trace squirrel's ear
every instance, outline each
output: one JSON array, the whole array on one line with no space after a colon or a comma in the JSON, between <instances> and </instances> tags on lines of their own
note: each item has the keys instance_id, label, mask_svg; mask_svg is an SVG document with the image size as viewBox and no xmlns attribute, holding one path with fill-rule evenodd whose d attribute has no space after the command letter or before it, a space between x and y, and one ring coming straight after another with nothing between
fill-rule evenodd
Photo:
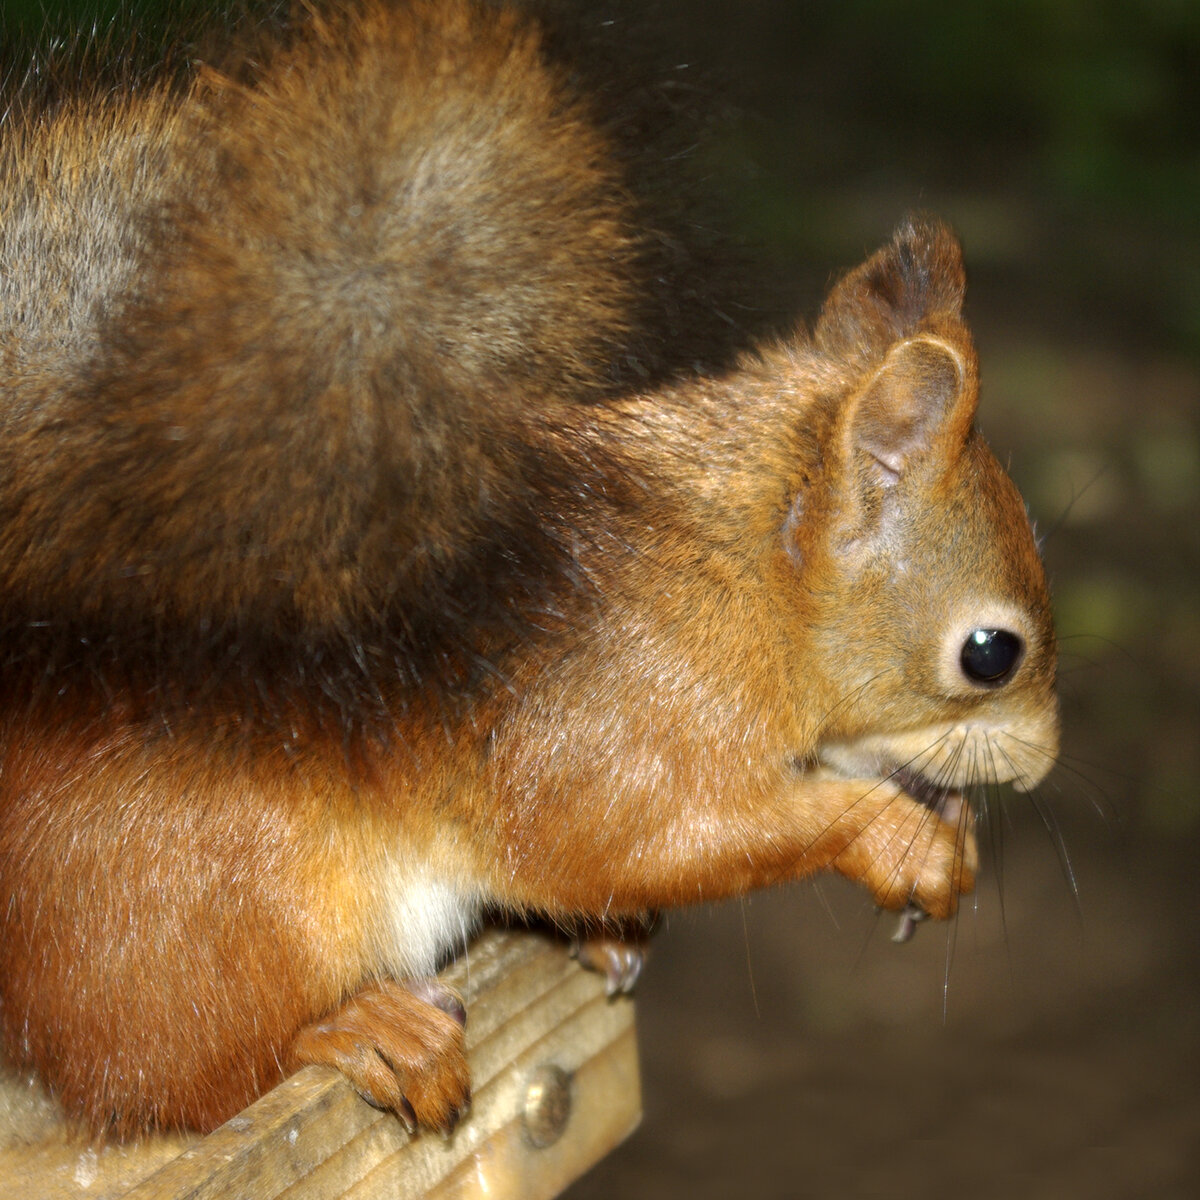
<instances>
[{"instance_id":1,"label":"squirrel's ear","mask_svg":"<svg viewBox=\"0 0 1200 1200\"><path fill-rule=\"evenodd\" d=\"M919 335L896 344L863 389L849 400L843 426L844 448L851 459L865 453L873 481L886 487L896 482L913 461L927 453L938 440L949 446L963 441L974 418L977 393L970 367L958 350L940 339Z\"/></svg>"},{"instance_id":2,"label":"squirrel's ear","mask_svg":"<svg viewBox=\"0 0 1200 1200\"><path fill-rule=\"evenodd\" d=\"M923 331L960 323L965 281L960 244L946 225L931 218L911 216L898 228L891 242L843 279L833 289L824 306L814 334L817 349L841 361L856 361L864 365L880 361L895 343Z\"/></svg>"}]
</instances>

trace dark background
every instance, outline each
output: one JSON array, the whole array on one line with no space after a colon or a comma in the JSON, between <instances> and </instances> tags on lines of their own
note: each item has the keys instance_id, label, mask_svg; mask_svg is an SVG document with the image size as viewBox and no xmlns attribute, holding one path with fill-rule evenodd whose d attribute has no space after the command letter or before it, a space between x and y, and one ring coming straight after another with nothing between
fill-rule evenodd
<instances>
[{"instance_id":1,"label":"dark background","mask_svg":"<svg viewBox=\"0 0 1200 1200\"><path fill-rule=\"evenodd\" d=\"M851 0L817 5L776 0L665 3L681 60L713 64L728 79L732 116L714 155L745 229L792 275L800 308L812 315L830 278L882 242L906 209L926 208L950 220L964 241L970 277L968 311L983 361L982 427L1022 489L1044 539L1061 640L1063 760L1037 797L1004 794L981 832L986 862L978 893L951 925L922 927L911 944L898 947L864 895L832 878L667 920L639 995L646 1113L641 1130L569 1194L584 1197L872 1196L1177 1197L1200 1195L1200 957L1198 949L1200 586L1200 4L1179 2Z\"/></svg>"},{"instance_id":2,"label":"dark background","mask_svg":"<svg viewBox=\"0 0 1200 1200\"><path fill-rule=\"evenodd\" d=\"M833 878L665 920L640 997L646 1118L638 1133L569 1194L573 1197L859 1196L1185 1197L1200 1194L1200 961L1197 957L1200 747L1200 5L1193 0L827 0L662 0L663 37L678 51L679 80L717 79L726 118L699 156L725 193L733 220L787 282L789 303L812 316L830 279L881 243L907 209L926 208L949 219L963 237L970 274L969 313L983 361L982 427L1022 488L1044 539L1060 628L1065 739L1062 762L1037 796L1004 795L981 831L986 863L978 892L952 924L922 927L910 945L894 947L865 895ZM4 16L41 5L4 0Z\"/></svg>"}]
</instances>

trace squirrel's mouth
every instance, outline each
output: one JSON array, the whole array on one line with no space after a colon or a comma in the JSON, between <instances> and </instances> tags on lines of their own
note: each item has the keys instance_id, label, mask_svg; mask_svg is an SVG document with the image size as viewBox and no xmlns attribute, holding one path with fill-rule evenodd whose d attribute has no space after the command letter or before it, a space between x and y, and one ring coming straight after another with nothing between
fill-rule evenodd
<instances>
[{"instance_id":1,"label":"squirrel's mouth","mask_svg":"<svg viewBox=\"0 0 1200 1200\"><path fill-rule=\"evenodd\" d=\"M944 821L955 826L962 821L968 807L964 794L961 790L941 785L906 767L897 767L888 777L900 787L905 794L922 804Z\"/></svg>"}]
</instances>

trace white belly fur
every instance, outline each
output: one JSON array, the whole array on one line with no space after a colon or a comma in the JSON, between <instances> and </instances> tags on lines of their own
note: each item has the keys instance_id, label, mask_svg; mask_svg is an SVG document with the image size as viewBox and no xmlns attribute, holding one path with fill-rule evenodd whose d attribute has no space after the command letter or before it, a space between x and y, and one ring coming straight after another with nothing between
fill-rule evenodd
<instances>
[{"instance_id":1,"label":"white belly fur","mask_svg":"<svg viewBox=\"0 0 1200 1200\"><path fill-rule=\"evenodd\" d=\"M477 890L461 879L450 879L419 858L406 856L391 859L383 866L376 894L379 900L376 935L376 955L379 972L398 979L433 975L452 954L462 949L477 924L482 904Z\"/></svg>"}]
</instances>

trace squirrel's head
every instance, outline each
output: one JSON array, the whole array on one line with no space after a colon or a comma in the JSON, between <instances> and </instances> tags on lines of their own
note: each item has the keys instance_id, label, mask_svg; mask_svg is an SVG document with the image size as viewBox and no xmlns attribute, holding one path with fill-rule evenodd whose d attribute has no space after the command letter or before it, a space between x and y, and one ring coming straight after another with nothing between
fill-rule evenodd
<instances>
[{"instance_id":1,"label":"squirrel's head","mask_svg":"<svg viewBox=\"0 0 1200 1200\"><path fill-rule=\"evenodd\" d=\"M1023 790L1039 782L1053 764L1059 739L1054 685L1056 652L1048 591L1035 540L1021 497L974 427L979 379L974 348L961 315L964 280L959 245L944 225L911 219L888 245L833 289L813 338L819 355L853 373L832 399L816 465L794 499L783 533L785 553L802 596L806 670L817 669L825 702L814 757L822 767L853 776L897 774L906 790L936 795L972 782L1012 781Z\"/></svg>"}]
</instances>

